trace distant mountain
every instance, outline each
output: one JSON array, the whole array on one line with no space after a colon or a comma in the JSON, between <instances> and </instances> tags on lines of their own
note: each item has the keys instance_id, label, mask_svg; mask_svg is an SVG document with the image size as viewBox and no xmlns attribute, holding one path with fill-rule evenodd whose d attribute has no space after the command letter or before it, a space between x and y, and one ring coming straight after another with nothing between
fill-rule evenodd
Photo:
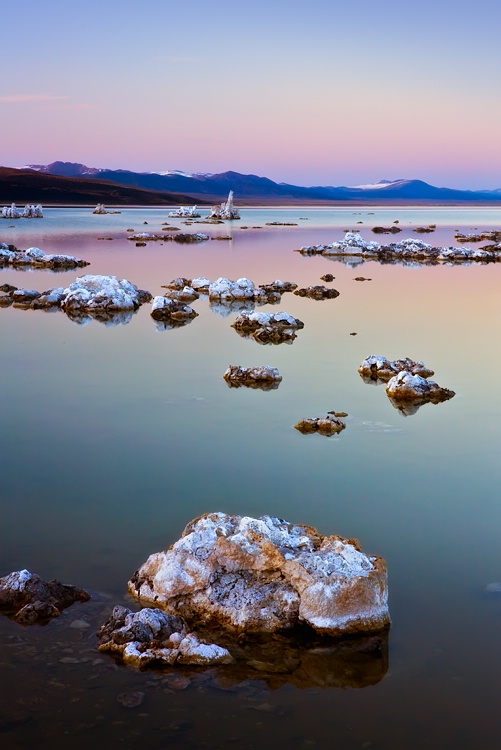
<instances>
[{"instance_id":1,"label":"distant mountain","mask_svg":"<svg viewBox=\"0 0 501 750\"><path fill-rule=\"evenodd\" d=\"M400 203L462 203L466 202L487 203L501 201L501 189L486 191L467 191L433 186L420 180L382 180L378 183L355 186L319 186L307 187L275 182L265 177L246 175L233 171L216 174L195 173L191 174L178 170L168 170L156 172L136 172L122 169L114 170L91 167L78 163L56 161L48 165L27 165L24 169L46 175L73 177L85 181L106 181L125 187L161 193L172 193L192 196L193 202L219 202L226 198L230 189L234 190L238 202L256 204L330 203L334 202L351 203L395 204Z\"/></svg>"},{"instance_id":2,"label":"distant mountain","mask_svg":"<svg viewBox=\"0 0 501 750\"><path fill-rule=\"evenodd\" d=\"M83 177L70 177L55 175L37 170L36 172L26 169L22 170L0 167L0 205L13 203L36 203L62 205L94 205L101 203L116 205L167 205L171 206L201 203L192 196L174 194L166 191L151 191L99 179Z\"/></svg>"}]
</instances>

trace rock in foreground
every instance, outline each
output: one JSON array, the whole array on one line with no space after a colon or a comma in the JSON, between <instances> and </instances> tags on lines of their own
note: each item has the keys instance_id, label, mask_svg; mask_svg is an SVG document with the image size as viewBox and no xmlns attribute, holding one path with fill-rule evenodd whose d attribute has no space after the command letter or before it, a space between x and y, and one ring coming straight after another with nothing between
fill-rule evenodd
<instances>
[{"instance_id":1,"label":"rock in foreground","mask_svg":"<svg viewBox=\"0 0 501 750\"><path fill-rule=\"evenodd\" d=\"M450 399L455 395L454 391L442 387L433 381L430 381L425 378L406 371L401 371L397 375L390 379L386 387L387 394L392 401L407 401L425 403L429 402L434 403L440 403Z\"/></svg>"},{"instance_id":2,"label":"rock in foreground","mask_svg":"<svg viewBox=\"0 0 501 750\"><path fill-rule=\"evenodd\" d=\"M346 428L346 423L332 415L328 414L326 417L320 418L305 418L301 420L295 425L295 429L304 434L318 433L327 436L331 436L339 433Z\"/></svg>"},{"instance_id":3,"label":"rock in foreground","mask_svg":"<svg viewBox=\"0 0 501 750\"><path fill-rule=\"evenodd\" d=\"M65 296L61 304L62 309L69 313L93 313L97 312L112 313L119 311L136 311L145 301L150 301L152 297L150 293L139 289L133 284L125 279L119 281L116 276L86 275L75 279L77 280L64 290Z\"/></svg>"},{"instance_id":4,"label":"rock in foreground","mask_svg":"<svg viewBox=\"0 0 501 750\"><path fill-rule=\"evenodd\" d=\"M322 635L339 635L379 631L390 623L387 601L387 569L384 559L365 555L355 540L345 540L338 536L323 537L313 528L266 516L258 519L210 512L188 524L179 540L166 551L153 554L129 581L129 592L143 604L159 606L171 614L181 616L189 623L224 628L234 632L271 633L306 624Z\"/></svg>"},{"instance_id":5,"label":"rock in foreground","mask_svg":"<svg viewBox=\"0 0 501 750\"><path fill-rule=\"evenodd\" d=\"M146 608L134 613L122 606L116 606L109 618L99 631L99 650L118 653L129 666L142 667L152 662L161 662L165 664L181 663L194 665L227 664L233 661L228 650L215 644L204 643L197 634L188 632L185 621L180 617L170 615L159 609Z\"/></svg>"},{"instance_id":6,"label":"rock in foreground","mask_svg":"<svg viewBox=\"0 0 501 750\"><path fill-rule=\"evenodd\" d=\"M67 584L63 584L56 580L46 582L38 576L25 569L20 571L15 571L0 579L0 611L10 616L19 623L27 625L37 622L45 622L60 615L61 611L77 601L84 602L90 599L89 594L83 590Z\"/></svg>"}]
</instances>

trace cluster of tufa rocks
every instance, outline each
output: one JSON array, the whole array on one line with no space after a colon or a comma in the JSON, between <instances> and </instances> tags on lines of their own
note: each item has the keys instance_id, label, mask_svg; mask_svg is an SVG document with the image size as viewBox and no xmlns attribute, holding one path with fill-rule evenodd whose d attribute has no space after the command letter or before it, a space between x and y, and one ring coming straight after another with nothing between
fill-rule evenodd
<instances>
[{"instance_id":1,"label":"cluster of tufa rocks","mask_svg":"<svg viewBox=\"0 0 501 750\"><path fill-rule=\"evenodd\" d=\"M89 265L87 261L71 256L56 254L46 254L40 249L36 247L31 247L25 250L20 250L13 245L8 245L5 243L0 243L0 266L27 266L39 269L62 270L72 269Z\"/></svg>"},{"instance_id":2,"label":"cluster of tufa rocks","mask_svg":"<svg viewBox=\"0 0 501 750\"><path fill-rule=\"evenodd\" d=\"M332 414L328 414L324 417L316 418L303 418L293 427L303 434L308 434L317 433L329 437L342 432L346 427L346 423Z\"/></svg>"},{"instance_id":3,"label":"cluster of tufa rocks","mask_svg":"<svg viewBox=\"0 0 501 750\"><path fill-rule=\"evenodd\" d=\"M6 219L33 218L43 218L43 213L42 206L40 205L27 204L23 210L18 209L15 203L12 203L10 207L6 206L3 207L1 212L0 217Z\"/></svg>"},{"instance_id":4,"label":"cluster of tufa rocks","mask_svg":"<svg viewBox=\"0 0 501 750\"><path fill-rule=\"evenodd\" d=\"M432 403L437 404L450 399L455 395L454 391L439 386L436 382L427 379L435 373L421 361L414 361L408 358L393 361L381 356L371 355L362 362L358 371L365 383L386 383L386 392L393 406L405 416L413 415L424 403Z\"/></svg>"},{"instance_id":5,"label":"cluster of tufa rocks","mask_svg":"<svg viewBox=\"0 0 501 750\"><path fill-rule=\"evenodd\" d=\"M455 263L469 261L492 262L501 260L501 246L494 245L481 249L477 249L453 247L435 247L421 240L413 238L407 238L395 243L383 245L373 240L367 242L358 232L347 232L343 240L332 243L301 247L298 252L305 255L312 255L319 254L327 257L332 256L355 256L383 261L404 260L447 262Z\"/></svg>"}]
</instances>

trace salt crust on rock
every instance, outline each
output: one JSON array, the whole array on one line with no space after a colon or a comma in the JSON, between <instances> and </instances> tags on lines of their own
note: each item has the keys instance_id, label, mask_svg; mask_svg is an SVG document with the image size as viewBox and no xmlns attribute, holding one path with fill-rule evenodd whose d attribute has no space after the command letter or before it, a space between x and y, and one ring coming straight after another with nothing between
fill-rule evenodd
<instances>
[{"instance_id":1,"label":"salt crust on rock","mask_svg":"<svg viewBox=\"0 0 501 750\"><path fill-rule=\"evenodd\" d=\"M265 390L269 390L277 388L282 378L277 368L265 365L252 367L248 368L235 365L230 365L225 372L223 376L230 387L238 388L243 386Z\"/></svg>"},{"instance_id":2,"label":"salt crust on rock","mask_svg":"<svg viewBox=\"0 0 501 750\"><path fill-rule=\"evenodd\" d=\"M268 344L292 343L296 336L296 330L304 327L304 323L293 316L285 312L271 313L243 310L236 318L232 326L239 334L245 337L251 337L260 344Z\"/></svg>"},{"instance_id":3,"label":"salt crust on rock","mask_svg":"<svg viewBox=\"0 0 501 750\"><path fill-rule=\"evenodd\" d=\"M150 315L157 320L172 320L182 322L197 317L198 314L188 305L181 301L173 299L169 297L161 296L155 296L153 301Z\"/></svg>"},{"instance_id":4,"label":"salt crust on rock","mask_svg":"<svg viewBox=\"0 0 501 750\"><path fill-rule=\"evenodd\" d=\"M89 594L83 590L68 584L63 584L56 580L46 582L37 575L24 569L12 573L0 579L0 611L11 616L18 622L26 625L48 620L60 615L61 611L77 601L85 602L90 599Z\"/></svg>"},{"instance_id":5,"label":"salt crust on rock","mask_svg":"<svg viewBox=\"0 0 501 750\"><path fill-rule=\"evenodd\" d=\"M70 269L90 265L87 261L71 256L56 254L46 254L40 249L36 247L31 247L25 250L19 250L15 246L2 243L0 245L0 265L25 266L29 266L34 268L65 269Z\"/></svg>"},{"instance_id":6,"label":"salt crust on rock","mask_svg":"<svg viewBox=\"0 0 501 750\"><path fill-rule=\"evenodd\" d=\"M331 436L339 433L346 428L346 423L332 415L327 415L326 417L320 418L306 418L301 420L295 425L295 429L304 434L317 433L327 436Z\"/></svg>"},{"instance_id":7,"label":"salt crust on rock","mask_svg":"<svg viewBox=\"0 0 501 750\"><path fill-rule=\"evenodd\" d=\"M435 247L421 240L413 238L406 238L398 242L382 245L375 241L367 241L359 234L355 232L347 232L343 240L327 244L300 247L299 252L306 255L320 254L326 256L359 256L383 260L407 259L445 261L453 262L476 261L495 261L501 259L501 251L494 248L478 249L451 247Z\"/></svg>"},{"instance_id":8,"label":"salt crust on rock","mask_svg":"<svg viewBox=\"0 0 501 750\"><path fill-rule=\"evenodd\" d=\"M98 632L99 639L99 651L108 651L119 654L127 665L138 668L157 661L167 664L179 663L192 665L229 664L233 659L227 649L214 644L203 642L197 634L188 631L186 624L182 618L170 615L159 609L145 608L135 613L122 606L116 606L111 615Z\"/></svg>"},{"instance_id":9,"label":"salt crust on rock","mask_svg":"<svg viewBox=\"0 0 501 750\"><path fill-rule=\"evenodd\" d=\"M116 276L86 275L79 278L64 290L65 296L61 306L66 311L81 312L108 311L134 311L144 302L152 298L148 292L141 291L133 284L125 279L119 281Z\"/></svg>"},{"instance_id":10,"label":"salt crust on rock","mask_svg":"<svg viewBox=\"0 0 501 750\"><path fill-rule=\"evenodd\" d=\"M170 613L184 617L188 623L221 627L238 632L271 633L306 623L322 635L339 635L377 631L390 624L387 600L387 569L384 559L363 554L357 542L336 536L324 537L311 527L293 524L281 519L264 516L258 519L221 513L208 513L188 524L179 540L166 551L153 554L129 581L129 592L142 603L161 607Z\"/></svg>"},{"instance_id":11,"label":"salt crust on rock","mask_svg":"<svg viewBox=\"0 0 501 750\"><path fill-rule=\"evenodd\" d=\"M456 395L454 391L441 387L436 383L425 378L407 371L402 371L388 381L386 388L387 395L393 400L416 401L439 403L449 399Z\"/></svg>"},{"instance_id":12,"label":"salt crust on rock","mask_svg":"<svg viewBox=\"0 0 501 750\"><path fill-rule=\"evenodd\" d=\"M369 355L361 364L358 369L359 374L361 375L365 382L386 382L395 375L404 370L422 377L427 378L435 373L430 369L421 361L414 361L409 358L405 358L392 361L383 356Z\"/></svg>"}]
</instances>

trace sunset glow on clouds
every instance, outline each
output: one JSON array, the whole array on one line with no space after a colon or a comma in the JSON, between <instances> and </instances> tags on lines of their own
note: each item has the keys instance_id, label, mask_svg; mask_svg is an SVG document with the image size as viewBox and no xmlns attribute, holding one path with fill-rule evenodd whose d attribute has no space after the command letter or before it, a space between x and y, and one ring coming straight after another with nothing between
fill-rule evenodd
<instances>
[{"instance_id":1,"label":"sunset glow on clouds","mask_svg":"<svg viewBox=\"0 0 501 750\"><path fill-rule=\"evenodd\" d=\"M268 176L274 180L307 185L351 185L384 179L417 178L439 185L477 189L501 187L499 139L501 115L497 94L500 51L496 36L499 5L493 0L479 0L474 4L429 0L413 6L392 0L360 0L356 3L255 0L245 7L220 0L181 3L168 0L146 0L141 6L130 0L89 0L77 8L61 0L25 1L21 18L11 4L2 13L4 57L15 61L13 75L4 76L0 89L1 144L0 163L9 167L60 160L83 162L90 166L133 169L141 171L169 169L216 172L230 169Z\"/></svg>"}]
</instances>

